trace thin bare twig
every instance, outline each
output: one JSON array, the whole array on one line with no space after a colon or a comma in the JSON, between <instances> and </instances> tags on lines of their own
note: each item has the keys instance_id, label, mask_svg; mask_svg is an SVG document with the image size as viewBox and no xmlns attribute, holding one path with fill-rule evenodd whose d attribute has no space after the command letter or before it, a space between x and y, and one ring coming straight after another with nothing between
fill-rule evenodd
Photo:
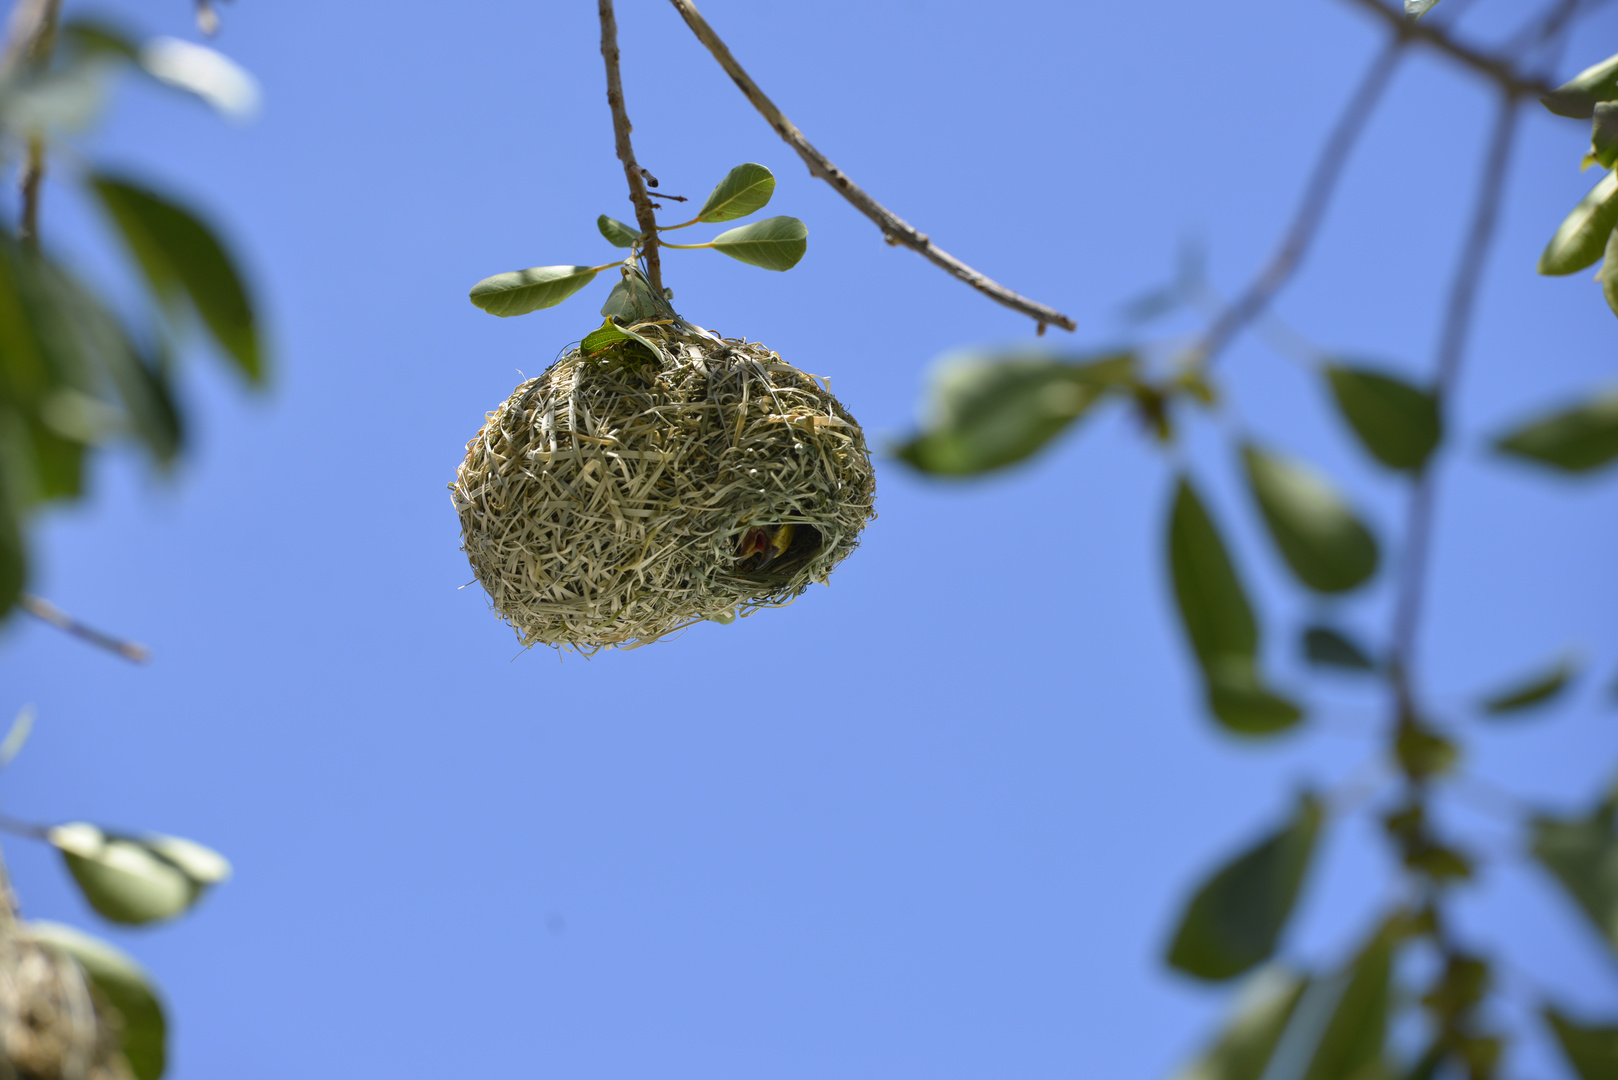
<instances>
[{"instance_id":1,"label":"thin bare twig","mask_svg":"<svg viewBox=\"0 0 1618 1080\"><path fill-rule=\"evenodd\" d=\"M1047 324L1071 331L1077 327L1072 318L1004 287L936 246L929 237L882 206L825 157L807 139L799 129L787 119L744 70L690 0L670 1L703 45L779 135L797 152L813 176L823 179L880 228L890 244L907 246L957 278L999 303L1036 320L1042 334Z\"/></svg>"},{"instance_id":2,"label":"thin bare twig","mask_svg":"<svg viewBox=\"0 0 1618 1080\"><path fill-rule=\"evenodd\" d=\"M1234 304L1227 307L1194 351L1197 361L1208 363L1224 350L1247 325L1264 313L1274 297L1298 269L1317 232L1351 152L1404 53L1409 38L1402 33L1392 38L1371 64L1334 127L1313 170L1292 223L1270 261Z\"/></svg>"},{"instance_id":3,"label":"thin bare twig","mask_svg":"<svg viewBox=\"0 0 1618 1080\"><path fill-rule=\"evenodd\" d=\"M658 249L659 243L654 209L645 184L644 171L636 162L630 136L632 128L625 109L619 63L617 29L612 0L599 0L599 12L601 27L601 51L605 62L608 88L607 99L612 113L617 155L623 166L642 237L642 252L645 259L648 282L660 295L663 290Z\"/></svg>"},{"instance_id":4,"label":"thin bare twig","mask_svg":"<svg viewBox=\"0 0 1618 1080\"><path fill-rule=\"evenodd\" d=\"M48 60L53 47L61 0L17 0L9 20L7 40L0 55L0 76L9 75L21 67L41 68ZM21 242L31 247L37 246L40 194L46 163L43 140L36 135L29 139L26 158L20 172L19 182L22 204L18 231Z\"/></svg>"},{"instance_id":5,"label":"thin bare twig","mask_svg":"<svg viewBox=\"0 0 1618 1080\"><path fill-rule=\"evenodd\" d=\"M1543 96L1554 88L1543 80L1520 73L1509 60L1466 45L1453 38L1444 25L1424 20L1412 21L1403 12L1402 8L1391 8L1379 0L1348 0L1354 5L1376 15L1397 33L1434 48L1466 67L1498 84L1502 90L1515 96Z\"/></svg>"},{"instance_id":6,"label":"thin bare twig","mask_svg":"<svg viewBox=\"0 0 1618 1080\"><path fill-rule=\"evenodd\" d=\"M1452 395L1471 328L1472 315L1487 256L1494 237L1511 152L1516 136L1520 94L1508 90L1502 95L1484 165L1478 200L1450 292L1439 344L1433 390L1443 410ZM1395 669L1404 680L1414 668L1415 649L1431 545L1431 525L1436 495L1431 464L1417 478L1410 497L1409 518L1390 645Z\"/></svg>"},{"instance_id":7,"label":"thin bare twig","mask_svg":"<svg viewBox=\"0 0 1618 1080\"><path fill-rule=\"evenodd\" d=\"M147 663L151 657L150 650L144 645L108 634L80 622L47 601L35 596L25 594L18 599L18 606L31 615L79 639L117 654L135 663Z\"/></svg>"}]
</instances>

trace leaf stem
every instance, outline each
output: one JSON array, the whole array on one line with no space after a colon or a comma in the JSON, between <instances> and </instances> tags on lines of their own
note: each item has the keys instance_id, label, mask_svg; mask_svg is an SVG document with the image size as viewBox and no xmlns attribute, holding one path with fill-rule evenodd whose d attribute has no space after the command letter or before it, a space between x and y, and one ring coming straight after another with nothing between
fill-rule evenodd
<instances>
[{"instance_id":1,"label":"leaf stem","mask_svg":"<svg viewBox=\"0 0 1618 1080\"><path fill-rule=\"evenodd\" d=\"M613 118L617 156L622 163L643 240L642 252L645 258L647 279L659 295L663 291L655 214L645 183L643 171L636 161L631 140L632 126L625 110L619 63L620 56L617 41L617 27L612 0L597 0L601 29L601 50L605 63L608 87L607 99Z\"/></svg>"},{"instance_id":2,"label":"leaf stem","mask_svg":"<svg viewBox=\"0 0 1618 1080\"><path fill-rule=\"evenodd\" d=\"M31 615L79 639L97 647L107 650L135 663L147 663L151 657L150 650L144 645L106 633L77 620L46 600L25 593L18 599L18 606Z\"/></svg>"},{"instance_id":3,"label":"leaf stem","mask_svg":"<svg viewBox=\"0 0 1618 1080\"><path fill-rule=\"evenodd\" d=\"M908 246L939 267L999 303L1036 320L1041 334L1049 324L1071 331L1077 328L1071 317L1004 287L933 244L929 237L882 206L811 145L803 133L787 119L744 70L690 0L670 0L695 35L780 137L799 154L813 176L823 179L880 228L889 244Z\"/></svg>"},{"instance_id":4,"label":"leaf stem","mask_svg":"<svg viewBox=\"0 0 1618 1080\"><path fill-rule=\"evenodd\" d=\"M710 248L714 246L713 242L693 244L680 244L663 242L662 246L670 248L681 249L691 249Z\"/></svg>"}]
</instances>

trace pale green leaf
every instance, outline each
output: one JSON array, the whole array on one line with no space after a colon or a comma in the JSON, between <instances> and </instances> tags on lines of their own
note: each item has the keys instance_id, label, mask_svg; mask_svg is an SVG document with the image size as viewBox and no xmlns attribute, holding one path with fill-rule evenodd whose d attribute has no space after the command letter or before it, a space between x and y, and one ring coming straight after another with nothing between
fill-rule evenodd
<instances>
[{"instance_id":1,"label":"pale green leaf","mask_svg":"<svg viewBox=\"0 0 1618 1080\"><path fill-rule=\"evenodd\" d=\"M1607 169L1612 169L1618 162L1618 102L1603 102L1595 106L1592 121L1592 138L1591 155L1598 164Z\"/></svg>"},{"instance_id":2,"label":"pale green leaf","mask_svg":"<svg viewBox=\"0 0 1618 1080\"><path fill-rule=\"evenodd\" d=\"M1379 555L1376 540L1326 478L1297 462L1289 461L1250 444L1243 447L1242 455L1249 486L1272 538L1291 570L1304 585L1321 592L1332 593L1350 590L1367 582L1377 570Z\"/></svg>"},{"instance_id":3,"label":"pale green leaf","mask_svg":"<svg viewBox=\"0 0 1618 1080\"><path fill-rule=\"evenodd\" d=\"M1596 103L1618 99L1618 55L1609 58L1589 67L1555 90L1540 99L1551 112L1562 116L1578 119L1591 119Z\"/></svg>"},{"instance_id":4,"label":"pale green leaf","mask_svg":"<svg viewBox=\"0 0 1618 1080\"><path fill-rule=\"evenodd\" d=\"M228 877L229 865L217 853L188 841L166 836L126 836L107 832L91 824L80 822L53 827L47 834L48 841L59 850L85 898L98 913L116 923L139 924L173 918L192 906L208 886Z\"/></svg>"},{"instance_id":5,"label":"pale green leaf","mask_svg":"<svg viewBox=\"0 0 1618 1080\"><path fill-rule=\"evenodd\" d=\"M632 248L640 241L641 235L639 229L605 215L600 215L597 220L598 228L602 236L615 246L622 248Z\"/></svg>"},{"instance_id":6,"label":"pale green leaf","mask_svg":"<svg viewBox=\"0 0 1618 1080\"><path fill-rule=\"evenodd\" d=\"M759 210L770 201L777 182L770 170L760 164L748 163L735 167L713 190L699 211L696 220L707 223L714 223L737 219Z\"/></svg>"},{"instance_id":7,"label":"pale green leaf","mask_svg":"<svg viewBox=\"0 0 1618 1080\"><path fill-rule=\"evenodd\" d=\"M517 316L557 305L590 283L599 271L589 266L546 266L495 275L482 280L470 290L470 298L473 304L485 311L501 317Z\"/></svg>"},{"instance_id":8,"label":"pale green leaf","mask_svg":"<svg viewBox=\"0 0 1618 1080\"><path fill-rule=\"evenodd\" d=\"M1603 254L1609 237L1618 221L1618 172L1608 172L1563 221L1542 253L1537 268L1539 273L1552 276L1570 274L1593 265Z\"/></svg>"},{"instance_id":9,"label":"pale green leaf","mask_svg":"<svg viewBox=\"0 0 1618 1080\"><path fill-rule=\"evenodd\" d=\"M1286 1027L1309 983L1307 978L1276 968L1269 968L1255 974L1241 992L1227 1024L1214 1043L1195 1061L1175 1075L1173 1080L1261 1080Z\"/></svg>"},{"instance_id":10,"label":"pale green leaf","mask_svg":"<svg viewBox=\"0 0 1618 1080\"><path fill-rule=\"evenodd\" d=\"M1404 0L1404 9L1407 16L1413 19L1418 19L1437 4L1440 0Z\"/></svg>"},{"instance_id":11,"label":"pale green leaf","mask_svg":"<svg viewBox=\"0 0 1618 1080\"><path fill-rule=\"evenodd\" d=\"M1127 384L1135 368L1134 354L1124 353L1066 359L1048 354L1014 350L1005 352L962 352L945 358L932 379L922 432L895 450L898 457L925 473L959 476L980 474L1025 460L1082 417L1108 390Z\"/></svg>"},{"instance_id":12,"label":"pale green leaf","mask_svg":"<svg viewBox=\"0 0 1618 1080\"><path fill-rule=\"evenodd\" d=\"M796 265L807 250L807 228L803 222L793 217L777 216L728 230L711 241L711 247L730 257L768 270L785 271Z\"/></svg>"}]
</instances>

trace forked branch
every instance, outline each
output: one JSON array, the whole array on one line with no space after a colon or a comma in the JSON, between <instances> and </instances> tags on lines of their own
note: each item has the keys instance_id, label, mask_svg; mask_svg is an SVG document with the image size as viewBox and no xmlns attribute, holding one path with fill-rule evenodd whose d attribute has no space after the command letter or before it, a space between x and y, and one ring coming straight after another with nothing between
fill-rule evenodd
<instances>
[{"instance_id":1,"label":"forked branch","mask_svg":"<svg viewBox=\"0 0 1618 1080\"><path fill-rule=\"evenodd\" d=\"M818 151L792 122L787 119L744 70L690 0L670 0L685 22L754 106L809 167L811 174L824 180L880 228L890 244L901 244L915 250L934 264L1003 305L1037 320L1041 334L1047 324L1073 331L1077 326L1068 315L1029 299L996 282L934 245L929 237L882 206Z\"/></svg>"}]
</instances>

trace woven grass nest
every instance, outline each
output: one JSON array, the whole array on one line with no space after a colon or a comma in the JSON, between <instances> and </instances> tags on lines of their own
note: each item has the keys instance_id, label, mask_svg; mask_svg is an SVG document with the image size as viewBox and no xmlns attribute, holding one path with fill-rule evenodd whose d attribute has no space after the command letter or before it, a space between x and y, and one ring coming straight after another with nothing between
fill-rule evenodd
<instances>
[{"instance_id":1,"label":"woven grass nest","mask_svg":"<svg viewBox=\"0 0 1618 1080\"><path fill-rule=\"evenodd\" d=\"M541 644L584 651L645 644L702 619L722 621L791 602L813 582L822 582L857 545L860 532L874 515L874 474L862 430L822 382L790 365L762 344L717 336L675 317L617 326L610 321L540 375L521 384L473 437L450 489L462 528L463 549L494 607L527 646Z\"/></svg>"}]
</instances>

